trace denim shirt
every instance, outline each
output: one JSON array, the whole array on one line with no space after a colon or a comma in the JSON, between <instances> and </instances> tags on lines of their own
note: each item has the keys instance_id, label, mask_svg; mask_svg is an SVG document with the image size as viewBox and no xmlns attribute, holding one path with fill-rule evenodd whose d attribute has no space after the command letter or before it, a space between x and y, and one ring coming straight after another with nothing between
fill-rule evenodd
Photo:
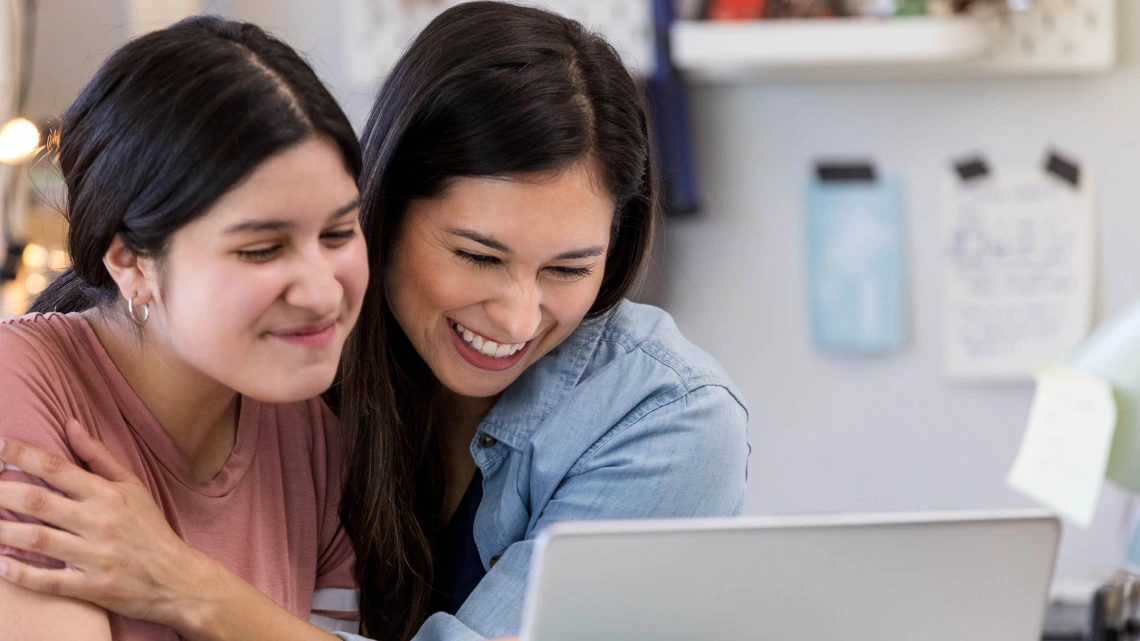
<instances>
[{"instance_id":1,"label":"denim shirt","mask_svg":"<svg viewBox=\"0 0 1140 641\"><path fill-rule=\"evenodd\" d=\"M529 567L538 534L552 523L579 520L728 516L742 513L749 451L746 429L747 413L739 394L717 362L682 336L668 313L653 307L624 302L613 313L584 322L568 339L522 374L504 393L480 426L470 451L483 476L484 497L475 517L474 536L483 564L489 571L455 616L437 612L426 621L412 641L468 641L519 635ZM343 640L363 641L363 637L338 632Z\"/></svg>"}]
</instances>

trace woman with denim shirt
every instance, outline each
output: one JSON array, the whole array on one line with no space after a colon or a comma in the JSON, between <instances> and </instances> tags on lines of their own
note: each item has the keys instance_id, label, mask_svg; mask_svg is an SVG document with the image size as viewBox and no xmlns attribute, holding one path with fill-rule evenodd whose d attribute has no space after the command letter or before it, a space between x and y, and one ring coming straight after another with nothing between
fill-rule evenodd
<instances>
[{"instance_id":1,"label":"woman with denim shirt","mask_svg":"<svg viewBox=\"0 0 1140 641\"><path fill-rule=\"evenodd\" d=\"M739 514L743 507L747 458L746 411L739 395L717 362L684 338L666 312L624 300L645 265L657 204L647 123L638 88L609 44L574 22L544 11L491 2L472 2L447 10L419 36L388 76L364 132L361 217L373 275L357 330L350 338L334 403L348 432L347 482L340 514L356 550L364 632L380 640L462 641L517 634L534 540L551 523L576 520L723 516ZM42 551L69 562L79 579L12 563L3 577L31 589L53 589L113 609L148 602L181 613L178 629L187 639L282 639L274 630L293 629L288 639L329 639L329 635L294 619L235 577L216 568L187 562L176 577L115 558L96 528L74 532L84 544L56 550L49 535ZM92 496L77 496L72 509L114 514L113 485L92 477ZM151 533L139 527L130 543L115 549L144 550ZM57 471L37 470L32 450L14 465L37 471L49 482Z\"/></svg>"}]
</instances>

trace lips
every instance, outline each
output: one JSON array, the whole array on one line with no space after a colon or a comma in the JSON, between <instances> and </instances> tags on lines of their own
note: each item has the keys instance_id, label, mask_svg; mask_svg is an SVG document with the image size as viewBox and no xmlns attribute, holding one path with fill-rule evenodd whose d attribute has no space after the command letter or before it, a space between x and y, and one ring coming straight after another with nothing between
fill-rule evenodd
<instances>
[{"instance_id":1,"label":"lips","mask_svg":"<svg viewBox=\"0 0 1140 641\"><path fill-rule=\"evenodd\" d=\"M460 334L457 325L453 321L449 323L450 334L454 345L460 356L470 364L480 369L490 371L503 371L511 368L520 362L528 352L534 341L532 340L522 344L522 347L503 356L491 356L476 348L474 344L466 339L464 334Z\"/></svg>"},{"instance_id":2,"label":"lips","mask_svg":"<svg viewBox=\"0 0 1140 641\"><path fill-rule=\"evenodd\" d=\"M271 332L271 336L291 344L312 349L317 349L327 346L332 340L336 333L336 323L333 321L320 324L308 325L278 332Z\"/></svg>"}]
</instances>

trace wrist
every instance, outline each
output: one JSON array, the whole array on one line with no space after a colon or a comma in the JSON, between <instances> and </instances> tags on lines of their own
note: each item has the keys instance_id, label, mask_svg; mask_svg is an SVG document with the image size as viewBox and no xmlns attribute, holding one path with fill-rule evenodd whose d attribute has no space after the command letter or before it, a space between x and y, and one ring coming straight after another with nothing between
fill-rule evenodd
<instances>
[{"instance_id":1,"label":"wrist","mask_svg":"<svg viewBox=\"0 0 1140 641\"><path fill-rule=\"evenodd\" d=\"M227 594L233 575L217 561L195 550L191 550L192 556L184 566L186 570L173 594L167 600L169 610L166 625L174 630L187 641L219 641L223 639L221 622L224 616L224 604L229 601Z\"/></svg>"}]
</instances>

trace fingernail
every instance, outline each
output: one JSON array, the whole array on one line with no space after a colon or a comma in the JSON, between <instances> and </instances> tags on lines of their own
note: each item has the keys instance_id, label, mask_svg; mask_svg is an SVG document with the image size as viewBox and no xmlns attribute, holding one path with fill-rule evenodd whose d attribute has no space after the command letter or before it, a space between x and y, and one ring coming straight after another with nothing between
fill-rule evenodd
<instances>
[{"instance_id":1,"label":"fingernail","mask_svg":"<svg viewBox=\"0 0 1140 641\"><path fill-rule=\"evenodd\" d=\"M6 575L8 570L8 568L7 563L0 561L0 575Z\"/></svg>"},{"instance_id":2,"label":"fingernail","mask_svg":"<svg viewBox=\"0 0 1140 641\"><path fill-rule=\"evenodd\" d=\"M0 453L2 453L4 449L5 445L5 440L2 438L0 438Z\"/></svg>"}]
</instances>

